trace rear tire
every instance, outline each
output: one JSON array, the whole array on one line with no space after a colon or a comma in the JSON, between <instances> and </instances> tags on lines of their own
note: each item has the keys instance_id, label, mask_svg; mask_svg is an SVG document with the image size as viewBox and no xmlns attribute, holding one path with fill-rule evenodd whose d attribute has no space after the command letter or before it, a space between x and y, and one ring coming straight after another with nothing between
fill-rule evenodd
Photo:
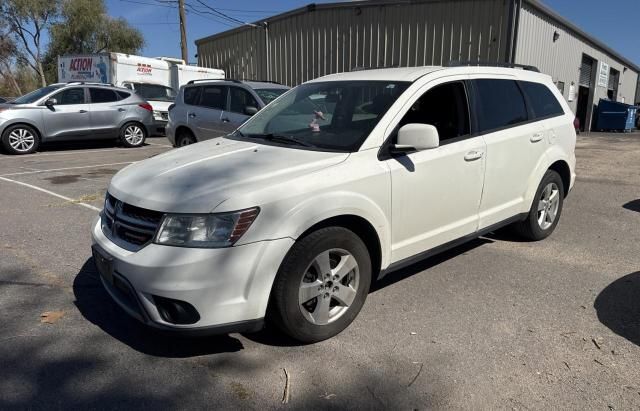
<instances>
[{"instance_id":1,"label":"rear tire","mask_svg":"<svg viewBox=\"0 0 640 411\"><path fill-rule=\"evenodd\" d=\"M183 147L187 145L196 144L197 140L193 134L190 131L186 130L181 130L177 136L175 146L179 148L179 147Z\"/></svg>"},{"instance_id":2,"label":"rear tire","mask_svg":"<svg viewBox=\"0 0 640 411\"><path fill-rule=\"evenodd\" d=\"M531 241L538 241L546 238L554 231L559 221L563 206L564 192L563 181L559 174L553 170L547 170L541 181L536 193L530 210L525 220L514 225L515 231L524 239Z\"/></svg>"},{"instance_id":3,"label":"rear tire","mask_svg":"<svg viewBox=\"0 0 640 411\"><path fill-rule=\"evenodd\" d=\"M7 128L2 135L1 139L3 146L8 153L16 155L35 153L39 147L40 143L40 135L33 127L22 124L18 124Z\"/></svg>"},{"instance_id":4,"label":"rear tire","mask_svg":"<svg viewBox=\"0 0 640 411\"><path fill-rule=\"evenodd\" d=\"M369 252L362 240L350 230L340 227L327 227L314 232L296 241L282 263L274 283L269 314L271 319L284 333L297 340L306 343L314 343L333 337L345 329L357 316L365 301L370 287L372 271Z\"/></svg>"},{"instance_id":5,"label":"rear tire","mask_svg":"<svg viewBox=\"0 0 640 411\"><path fill-rule=\"evenodd\" d=\"M120 140L122 144L126 147L130 148L134 148L143 146L147 137L147 133L146 129L142 124L134 122L125 124L120 131Z\"/></svg>"}]
</instances>

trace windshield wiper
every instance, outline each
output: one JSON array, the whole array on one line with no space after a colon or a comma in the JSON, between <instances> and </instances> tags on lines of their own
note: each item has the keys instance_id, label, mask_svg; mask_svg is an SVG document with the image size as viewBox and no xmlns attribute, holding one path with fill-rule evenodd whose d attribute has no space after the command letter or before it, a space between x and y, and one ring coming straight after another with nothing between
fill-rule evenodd
<instances>
[{"instance_id":1,"label":"windshield wiper","mask_svg":"<svg viewBox=\"0 0 640 411\"><path fill-rule=\"evenodd\" d=\"M315 147L315 145L303 140L294 137L283 135L270 133L266 134L253 134L248 137L255 138L261 138L269 141L273 141L287 143L292 143L307 147Z\"/></svg>"}]
</instances>

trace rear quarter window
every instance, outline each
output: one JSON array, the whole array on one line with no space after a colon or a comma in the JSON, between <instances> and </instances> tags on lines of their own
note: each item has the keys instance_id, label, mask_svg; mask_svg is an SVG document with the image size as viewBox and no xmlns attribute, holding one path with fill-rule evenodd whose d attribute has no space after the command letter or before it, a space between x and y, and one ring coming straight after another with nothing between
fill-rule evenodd
<instances>
[{"instance_id":1,"label":"rear quarter window","mask_svg":"<svg viewBox=\"0 0 640 411\"><path fill-rule=\"evenodd\" d=\"M476 93L476 110L478 118L478 125L481 132L488 132L515 126L528 121L528 116L527 109L523 95L516 81L503 79L479 79L474 81L474 85Z\"/></svg>"},{"instance_id":2,"label":"rear quarter window","mask_svg":"<svg viewBox=\"0 0 640 411\"><path fill-rule=\"evenodd\" d=\"M562 107L552 92L543 84L532 82L521 81L520 85L527 98L535 119L539 119L563 115L564 113Z\"/></svg>"}]
</instances>

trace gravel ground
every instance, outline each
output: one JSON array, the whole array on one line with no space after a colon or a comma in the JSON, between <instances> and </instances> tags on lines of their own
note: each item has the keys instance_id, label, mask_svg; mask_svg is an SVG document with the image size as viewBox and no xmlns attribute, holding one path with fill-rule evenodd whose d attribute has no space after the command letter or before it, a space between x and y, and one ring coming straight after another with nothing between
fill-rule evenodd
<instances>
[{"instance_id":1,"label":"gravel ground","mask_svg":"<svg viewBox=\"0 0 640 411\"><path fill-rule=\"evenodd\" d=\"M594 133L578 137L578 182L567 200L557 232L541 243L523 243L501 231L387 276L375 285L359 317L346 331L329 341L302 347L268 329L258 334L185 339L156 334L127 317L108 297L100 285L91 259L89 227L97 213L110 177L126 164L170 150L165 139L155 138L142 149L124 149L103 144L57 146L38 154L18 157L0 156L0 409L157 408L424 409L428 408L593 409L639 409L640 400L640 134L606 135ZM282 404L286 370L289 376L290 400ZM45 311L51 323L42 323Z\"/></svg>"}]
</instances>

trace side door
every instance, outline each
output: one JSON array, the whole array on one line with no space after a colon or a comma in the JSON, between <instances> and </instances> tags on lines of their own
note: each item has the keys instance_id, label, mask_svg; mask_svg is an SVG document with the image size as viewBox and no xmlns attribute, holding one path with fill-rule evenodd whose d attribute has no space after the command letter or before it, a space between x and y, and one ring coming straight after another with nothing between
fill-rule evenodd
<instances>
[{"instance_id":1,"label":"side door","mask_svg":"<svg viewBox=\"0 0 640 411\"><path fill-rule=\"evenodd\" d=\"M118 103L120 98L114 90L106 88L96 87L89 87L90 107L90 118L91 128L97 137L112 137L118 134L119 128L126 115L127 107Z\"/></svg>"},{"instance_id":2,"label":"side door","mask_svg":"<svg viewBox=\"0 0 640 411\"><path fill-rule=\"evenodd\" d=\"M248 91L240 87L234 86L229 86L229 102L228 109L222 113L222 117L223 125L228 132L231 132L237 128L250 118L252 114L250 114L252 109L258 110L259 106L253 95Z\"/></svg>"},{"instance_id":3,"label":"side door","mask_svg":"<svg viewBox=\"0 0 640 411\"><path fill-rule=\"evenodd\" d=\"M55 99L55 104L50 107L44 107L43 111L43 122L47 138L71 138L90 134L89 104L87 104L87 98L85 94L85 87L74 87L67 88L53 95L48 99Z\"/></svg>"},{"instance_id":4,"label":"side door","mask_svg":"<svg viewBox=\"0 0 640 411\"><path fill-rule=\"evenodd\" d=\"M478 212L483 186L485 163L485 145L483 137L471 135L471 120L468 101L468 84L465 76L454 76L429 83L407 103L405 114L396 126L395 131L407 124L420 123L434 125L439 132L440 146L433 149L394 155L386 161L391 172L392 190L392 261L397 262L476 232L478 225Z\"/></svg>"},{"instance_id":5,"label":"side door","mask_svg":"<svg viewBox=\"0 0 640 411\"><path fill-rule=\"evenodd\" d=\"M547 147L544 137L545 130L541 122L536 122L531 116L522 91L517 81L510 78L481 78L472 80L474 93L473 98L479 133L484 137L487 147L485 182L480 209L479 229L485 228L505 221L527 211L531 205L523 202L530 183L530 179L538 164L542 159Z\"/></svg>"},{"instance_id":6,"label":"side door","mask_svg":"<svg viewBox=\"0 0 640 411\"><path fill-rule=\"evenodd\" d=\"M189 106L187 113L189 126L195 134L198 141L214 138L227 134L223 125L221 118L224 109L226 105L227 93L227 87L223 85L201 85L198 98L198 103L193 106Z\"/></svg>"}]
</instances>

